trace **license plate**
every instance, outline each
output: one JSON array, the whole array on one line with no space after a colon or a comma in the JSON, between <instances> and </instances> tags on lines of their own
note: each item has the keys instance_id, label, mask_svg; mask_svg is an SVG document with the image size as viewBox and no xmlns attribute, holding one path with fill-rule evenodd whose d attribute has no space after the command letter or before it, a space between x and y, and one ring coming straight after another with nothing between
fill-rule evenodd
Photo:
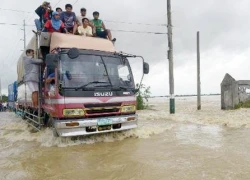
<instances>
[{"instance_id":1,"label":"license plate","mask_svg":"<svg viewBox=\"0 0 250 180\"><path fill-rule=\"evenodd\" d=\"M99 119L97 122L98 127L99 126L103 126L110 125L112 124L112 120L108 119Z\"/></svg>"}]
</instances>

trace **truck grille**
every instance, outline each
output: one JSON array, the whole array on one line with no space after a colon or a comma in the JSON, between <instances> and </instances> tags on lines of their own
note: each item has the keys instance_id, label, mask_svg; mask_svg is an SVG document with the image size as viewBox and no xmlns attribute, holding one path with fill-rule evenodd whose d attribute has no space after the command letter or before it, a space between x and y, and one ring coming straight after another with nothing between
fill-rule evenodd
<instances>
[{"instance_id":1,"label":"truck grille","mask_svg":"<svg viewBox=\"0 0 250 180\"><path fill-rule=\"evenodd\" d=\"M117 113L119 112L121 107L121 103L105 103L101 104L85 104L86 111L87 115L103 114L110 113Z\"/></svg>"},{"instance_id":2,"label":"truck grille","mask_svg":"<svg viewBox=\"0 0 250 180\"><path fill-rule=\"evenodd\" d=\"M86 104L84 105L86 109L87 108L92 108L107 107L112 107L121 106L121 103L104 103L100 104Z\"/></svg>"}]
</instances>

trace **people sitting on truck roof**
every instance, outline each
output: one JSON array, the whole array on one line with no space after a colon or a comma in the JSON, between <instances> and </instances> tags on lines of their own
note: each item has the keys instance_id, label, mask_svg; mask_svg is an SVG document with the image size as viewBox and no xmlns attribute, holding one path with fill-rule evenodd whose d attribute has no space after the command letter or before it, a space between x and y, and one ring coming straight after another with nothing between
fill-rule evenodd
<instances>
[{"instance_id":1,"label":"people sitting on truck roof","mask_svg":"<svg viewBox=\"0 0 250 180\"><path fill-rule=\"evenodd\" d=\"M91 37L93 36L92 29L89 25L89 20L87 18L83 18L82 20L82 24L84 25L78 27L78 31L79 35Z\"/></svg>"},{"instance_id":2,"label":"people sitting on truck roof","mask_svg":"<svg viewBox=\"0 0 250 180\"><path fill-rule=\"evenodd\" d=\"M59 7L57 7L56 10L56 12L60 13L59 14L59 15L62 13L62 9Z\"/></svg>"},{"instance_id":3,"label":"people sitting on truck roof","mask_svg":"<svg viewBox=\"0 0 250 180\"><path fill-rule=\"evenodd\" d=\"M67 34L67 29L65 27L64 23L60 20L60 16L58 12L53 12L52 15L52 19L47 21L45 25L44 26L44 30L42 30L50 33L57 32L62 32L60 33L66 32Z\"/></svg>"},{"instance_id":4,"label":"people sitting on truck roof","mask_svg":"<svg viewBox=\"0 0 250 180\"><path fill-rule=\"evenodd\" d=\"M29 88L32 93L32 99L33 105L36 109L38 105L38 92L39 74L39 65L43 63L43 60L39 59L34 59L34 50L30 49L27 49L26 51L26 55L24 58L24 71L25 69L24 77L24 81Z\"/></svg>"},{"instance_id":5,"label":"people sitting on truck roof","mask_svg":"<svg viewBox=\"0 0 250 180\"><path fill-rule=\"evenodd\" d=\"M99 18L99 12L96 11L94 12L93 13L94 20L93 18L92 22L95 27L96 32L96 36L102 38L107 38L112 41L115 42L116 40L116 38L112 39L112 35L110 30L108 28L107 30L102 20L100 19Z\"/></svg>"},{"instance_id":6,"label":"people sitting on truck roof","mask_svg":"<svg viewBox=\"0 0 250 180\"><path fill-rule=\"evenodd\" d=\"M51 19L52 15L52 10L49 2L45 1L45 2L35 10L36 13L39 17L39 19L35 19L35 24L38 31L41 31L43 29L44 25L45 24L47 20Z\"/></svg>"},{"instance_id":7,"label":"people sitting on truck roof","mask_svg":"<svg viewBox=\"0 0 250 180\"><path fill-rule=\"evenodd\" d=\"M65 8L66 11L65 11L60 14L60 18L65 25L66 28L69 33L75 34L77 30L77 20L76 16L74 12L72 12L73 6L71 4L67 4L66 3Z\"/></svg>"},{"instance_id":8,"label":"people sitting on truck roof","mask_svg":"<svg viewBox=\"0 0 250 180\"><path fill-rule=\"evenodd\" d=\"M82 26L84 24L82 22L83 18L88 18L89 19L86 14L87 14L87 12L86 8L81 8L80 11L81 14L78 16L77 15L77 20L78 26ZM92 29L93 35L95 35L95 28L92 22L90 21L89 20L89 25Z\"/></svg>"}]
</instances>

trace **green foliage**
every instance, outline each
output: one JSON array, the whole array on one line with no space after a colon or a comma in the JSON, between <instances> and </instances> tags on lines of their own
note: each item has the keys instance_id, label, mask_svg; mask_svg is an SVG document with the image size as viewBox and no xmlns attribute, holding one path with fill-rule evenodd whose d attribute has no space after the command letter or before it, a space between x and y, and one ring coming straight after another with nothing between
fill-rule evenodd
<instances>
[{"instance_id":1,"label":"green foliage","mask_svg":"<svg viewBox=\"0 0 250 180\"><path fill-rule=\"evenodd\" d=\"M8 100L8 96L4 95L2 95L2 102L7 102Z\"/></svg>"},{"instance_id":2,"label":"green foliage","mask_svg":"<svg viewBox=\"0 0 250 180\"><path fill-rule=\"evenodd\" d=\"M151 93L150 90L150 86L146 87L146 86L142 84L137 94L136 93L137 99L137 110L141 110L146 109L148 108L148 104L147 103ZM136 86L137 90L139 88L139 84L137 84Z\"/></svg>"},{"instance_id":3,"label":"green foliage","mask_svg":"<svg viewBox=\"0 0 250 180\"><path fill-rule=\"evenodd\" d=\"M242 102L237 105L236 105L234 109L246 108L250 108L250 101L246 101L248 102L243 102L245 103Z\"/></svg>"}]
</instances>

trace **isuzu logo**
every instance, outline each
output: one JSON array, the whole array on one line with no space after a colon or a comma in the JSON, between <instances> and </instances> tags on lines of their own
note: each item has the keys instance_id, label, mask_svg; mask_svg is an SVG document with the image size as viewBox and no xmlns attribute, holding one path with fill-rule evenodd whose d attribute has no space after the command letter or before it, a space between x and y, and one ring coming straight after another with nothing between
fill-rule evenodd
<instances>
[{"instance_id":1,"label":"isuzu logo","mask_svg":"<svg viewBox=\"0 0 250 180\"><path fill-rule=\"evenodd\" d=\"M96 97L109 97L113 96L113 92L95 92L94 95Z\"/></svg>"}]
</instances>

